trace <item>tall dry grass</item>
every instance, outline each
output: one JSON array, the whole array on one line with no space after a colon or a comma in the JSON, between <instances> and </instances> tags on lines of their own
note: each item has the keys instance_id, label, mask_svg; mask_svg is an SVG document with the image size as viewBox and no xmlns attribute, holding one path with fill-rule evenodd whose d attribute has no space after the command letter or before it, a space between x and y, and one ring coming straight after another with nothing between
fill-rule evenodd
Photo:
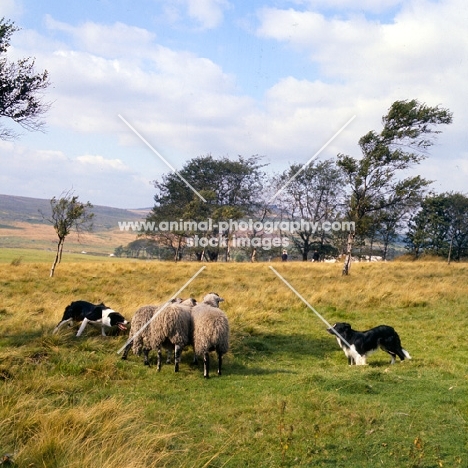
<instances>
[{"instance_id":1,"label":"tall dry grass","mask_svg":"<svg viewBox=\"0 0 468 468\"><path fill-rule=\"evenodd\" d=\"M160 373L143 366L140 358L133 356L124 363L115 352L125 343L125 336L103 337L89 327L79 340L70 329L56 335L50 334L69 302L79 299L106 303L130 318L139 306L168 300L201 266L197 263L107 262L61 263L54 278L48 278L49 263L4 264L0 272L0 422L0 454L12 453L17 466L52 467L162 467L391 466L462 466L466 461L467 382L466 365L467 292L468 264L418 263L353 264L350 277L341 277L341 265L302 263L275 263L274 268L330 322L348 321L358 330L384 323L395 326L414 360L390 367L385 353L374 354L367 368L349 368L341 351L320 320L271 271L268 264L209 264L181 296L201 299L206 292L216 291L226 299L222 305L231 323L231 349L225 360L225 376L204 381L200 369L190 367L192 350L184 351L179 375L166 365Z\"/></svg>"}]
</instances>

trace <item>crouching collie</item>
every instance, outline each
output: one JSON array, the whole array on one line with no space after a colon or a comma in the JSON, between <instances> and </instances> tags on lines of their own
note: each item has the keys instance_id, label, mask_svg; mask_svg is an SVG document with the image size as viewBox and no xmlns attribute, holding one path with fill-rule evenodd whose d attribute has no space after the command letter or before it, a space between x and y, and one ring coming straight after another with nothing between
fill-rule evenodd
<instances>
[{"instance_id":1,"label":"crouching collie","mask_svg":"<svg viewBox=\"0 0 468 468\"><path fill-rule=\"evenodd\" d=\"M117 329L125 331L129 328L130 324L121 314L108 307L104 303L96 304L80 300L73 302L66 307L61 320L55 328L53 332L55 335L64 325L73 326L74 322L82 322L76 336L81 336L88 323L101 329L101 334L106 337L106 330Z\"/></svg>"},{"instance_id":2,"label":"crouching collie","mask_svg":"<svg viewBox=\"0 0 468 468\"><path fill-rule=\"evenodd\" d=\"M366 331L356 331L352 329L350 324L341 322L343 323L337 323L326 330L331 334L335 335L338 343L348 359L348 365L366 365L368 356L380 348L391 356L391 364L395 364L397 355L402 362L405 359L412 359L407 351L402 348L399 336L393 328L385 325L381 325Z\"/></svg>"}]
</instances>

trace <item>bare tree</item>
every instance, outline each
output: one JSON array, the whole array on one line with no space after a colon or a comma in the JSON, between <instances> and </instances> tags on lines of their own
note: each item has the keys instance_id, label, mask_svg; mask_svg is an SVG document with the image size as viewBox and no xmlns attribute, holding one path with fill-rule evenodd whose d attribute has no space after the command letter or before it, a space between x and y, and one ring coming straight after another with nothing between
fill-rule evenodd
<instances>
[{"instance_id":1,"label":"bare tree","mask_svg":"<svg viewBox=\"0 0 468 468\"><path fill-rule=\"evenodd\" d=\"M90 202L84 203L78 201L78 196L74 195L70 190L59 198L53 197L50 202L52 213L50 218L46 218L53 226L58 236L57 252L50 272L50 277L53 277L57 264L61 262L64 242L66 238L74 228L79 237L81 232L87 231L91 231L93 227L92 222L94 214L89 211L94 206Z\"/></svg>"}]
</instances>

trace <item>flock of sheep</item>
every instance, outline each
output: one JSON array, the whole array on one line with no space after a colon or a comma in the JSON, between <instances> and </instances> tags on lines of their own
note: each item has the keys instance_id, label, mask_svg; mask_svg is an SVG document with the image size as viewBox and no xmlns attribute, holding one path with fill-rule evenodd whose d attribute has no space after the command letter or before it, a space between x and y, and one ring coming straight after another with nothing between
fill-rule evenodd
<instances>
[{"instance_id":1,"label":"flock of sheep","mask_svg":"<svg viewBox=\"0 0 468 468\"><path fill-rule=\"evenodd\" d=\"M137 310L131 322L131 327L129 339L122 356L125 361L131 348L135 355L144 355L144 364L149 366L149 354L151 350L157 351L157 369L161 370L162 352L163 347L167 349L167 363L170 363L172 349L174 350L175 372L178 372L182 350L188 345L192 345L194 350L194 362L197 362L197 356L203 357L204 367L204 377L209 379L210 351L216 351L218 359L218 375L221 375L222 357L229 349L229 323L226 315L219 307L219 303L224 300L216 293L210 293L204 297L202 302L198 303L192 298L185 300L177 299L159 306L147 305Z\"/></svg>"}]
</instances>

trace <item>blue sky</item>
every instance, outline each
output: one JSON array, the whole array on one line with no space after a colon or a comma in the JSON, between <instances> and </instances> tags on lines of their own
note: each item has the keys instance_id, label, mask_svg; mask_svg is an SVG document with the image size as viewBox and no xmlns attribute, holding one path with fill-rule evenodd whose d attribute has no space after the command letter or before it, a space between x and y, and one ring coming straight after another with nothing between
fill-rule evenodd
<instances>
[{"instance_id":1,"label":"blue sky","mask_svg":"<svg viewBox=\"0 0 468 468\"><path fill-rule=\"evenodd\" d=\"M22 0L1 0L0 15L12 20L22 29L14 35L8 55L12 60L26 56L35 57L37 70L48 69L52 84L44 98L52 103L45 133L23 133L16 141L0 141L0 193L45 198L51 198L71 189L85 202L125 208L151 207L155 190L151 183L169 170L118 117L119 113L176 168L181 168L188 159L209 153L215 156L262 155L270 172L280 172L293 162L304 163L354 115L355 119L319 156L328 159L342 153L360 156L356 141L369 130L380 130L380 120L394 100L415 98L430 105L440 105L454 112L454 123L443 130L429 156L415 171L434 182L433 189L439 192L451 190L466 192L468 179L467 116L468 100L465 79L468 74L468 37L466 33L468 6L461 0L365 0L359 3L351 0L257 0L251 1L211 0L84 0L77 2Z\"/></svg>"}]
</instances>

